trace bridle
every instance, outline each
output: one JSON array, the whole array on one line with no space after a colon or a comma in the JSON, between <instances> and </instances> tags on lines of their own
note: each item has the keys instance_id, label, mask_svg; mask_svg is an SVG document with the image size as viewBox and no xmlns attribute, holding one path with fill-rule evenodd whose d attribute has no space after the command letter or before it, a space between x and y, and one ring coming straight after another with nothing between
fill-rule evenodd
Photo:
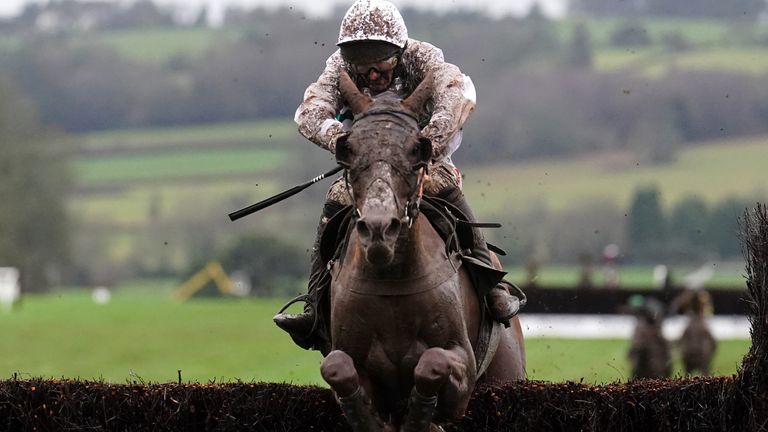
<instances>
[{"instance_id":1,"label":"bridle","mask_svg":"<svg viewBox=\"0 0 768 432\"><path fill-rule=\"evenodd\" d=\"M425 162L421 162L412 167L413 172L418 170L416 186L402 208L403 216L399 219L403 223L410 229L419 212L420 205L423 194L424 180L428 172L428 164ZM411 121L418 123L418 119L413 115L407 112L395 111L387 109L373 109L360 114L356 116L352 123L352 128L360 119L376 115L388 115ZM411 173L385 159L375 159L358 168L359 171L366 171L372 166L379 163L389 166L393 172L403 179L409 179ZM347 167L344 172L344 178L346 190L355 209L353 216L354 220L363 216L357 205L349 183L349 170ZM394 189L389 181L385 180L380 177L375 177L370 181L366 187L369 188L375 181L380 180L386 183L392 192L398 212L401 208L399 199L394 193Z\"/></svg>"}]
</instances>

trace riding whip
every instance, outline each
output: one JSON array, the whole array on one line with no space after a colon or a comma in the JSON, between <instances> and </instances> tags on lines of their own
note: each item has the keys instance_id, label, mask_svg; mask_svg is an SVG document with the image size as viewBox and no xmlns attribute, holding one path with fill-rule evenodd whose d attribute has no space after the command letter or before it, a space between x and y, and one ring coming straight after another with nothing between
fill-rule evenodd
<instances>
[{"instance_id":1,"label":"riding whip","mask_svg":"<svg viewBox=\"0 0 768 432\"><path fill-rule=\"evenodd\" d=\"M234 221L268 207L294 195L309 187L309 186L337 173L344 168L341 166L337 166L331 170L314 178L311 180L302 184L295 186L290 189L244 208L231 213L228 215L231 221Z\"/></svg>"}]
</instances>

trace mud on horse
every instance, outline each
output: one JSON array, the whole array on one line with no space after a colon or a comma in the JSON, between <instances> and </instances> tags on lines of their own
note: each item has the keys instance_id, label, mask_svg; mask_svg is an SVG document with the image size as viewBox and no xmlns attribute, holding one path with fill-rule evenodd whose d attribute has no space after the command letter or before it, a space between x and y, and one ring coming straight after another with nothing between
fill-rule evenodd
<instances>
[{"instance_id":1,"label":"mud on horse","mask_svg":"<svg viewBox=\"0 0 768 432\"><path fill-rule=\"evenodd\" d=\"M330 327L331 351L322 362L321 373L335 393L348 421L355 431L417 431L440 430L433 422L458 419L463 416L472 392L478 382L501 383L525 378L522 330L516 316L508 329L483 317L482 306L459 254L449 252L444 241L419 209L426 168L432 155L431 142L420 135L416 115L429 96L430 75L406 100L387 92L373 99L359 91L346 73L342 71L340 88L356 117L350 133L337 142L336 161L347 169L349 189L354 203L354 214L344 251L331 263L333 279L330 294ZM479 366L475 353L480 344L485 344L486 360ZM488 341L481 330L492 326L494 337Z\"/></svg>"}]
</instances>

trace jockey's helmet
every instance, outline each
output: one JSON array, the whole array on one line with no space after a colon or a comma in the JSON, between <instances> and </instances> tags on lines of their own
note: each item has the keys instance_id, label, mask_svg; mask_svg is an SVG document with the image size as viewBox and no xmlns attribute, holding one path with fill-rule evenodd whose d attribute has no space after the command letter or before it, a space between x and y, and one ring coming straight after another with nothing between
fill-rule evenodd
<instances>
[{"instance_id":1,"label":"jockey's helmet","mask_svg":"<svg viewBox=\"0 0 768 432\"><path fill-rule=\"evenodd\" d=\"M354 64L365 64L378 62L392 57L399 54L406 46L408 39L408 32L404 21L399 11L391 2L384 0L357 0L347 11L341 23L338 41L342 57L348 62Z\"/></svg>"}]
</instances>

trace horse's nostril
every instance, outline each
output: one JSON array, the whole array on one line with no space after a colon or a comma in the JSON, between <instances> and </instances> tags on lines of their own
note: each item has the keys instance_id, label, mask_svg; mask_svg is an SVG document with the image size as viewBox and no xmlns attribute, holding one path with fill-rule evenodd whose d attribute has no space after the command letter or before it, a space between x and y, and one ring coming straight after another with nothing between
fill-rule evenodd
<instances>
[{"instance_id":1,"label":"horse's nostril","mask_svg":"<svg viewBox=\"0 0 768 432\"><path fill-rule=\"evenodd\" d=\"M366 217L358 220L356 224L356 228L361 239L374 242L388 240L386 241L391 241L399 235L401 223L399 219L392 217L393 218L383 217Z\"/></svg>"},{"instance_id":2,"label":"horse's nostril","mask_svg":"<svg viewBox=\"0 0 768 432\"><path fill-rule=\"evenodd\" d=\"M370 239L371 237L371 232L365 219L359 219L356 224L356 228L360 237L366 239Z\"/></svg>"},{"instance_id":3,"label":"horse's nostril","mask_svg":"<svg viewBox=\"0 0 768 432\"><path fill-rule=\"evenodd\" d=\"M400 219L393 217L390 221L384 232L384 238L391 238L399 236L401 225Z\"/></svg>"}]
</instances>

